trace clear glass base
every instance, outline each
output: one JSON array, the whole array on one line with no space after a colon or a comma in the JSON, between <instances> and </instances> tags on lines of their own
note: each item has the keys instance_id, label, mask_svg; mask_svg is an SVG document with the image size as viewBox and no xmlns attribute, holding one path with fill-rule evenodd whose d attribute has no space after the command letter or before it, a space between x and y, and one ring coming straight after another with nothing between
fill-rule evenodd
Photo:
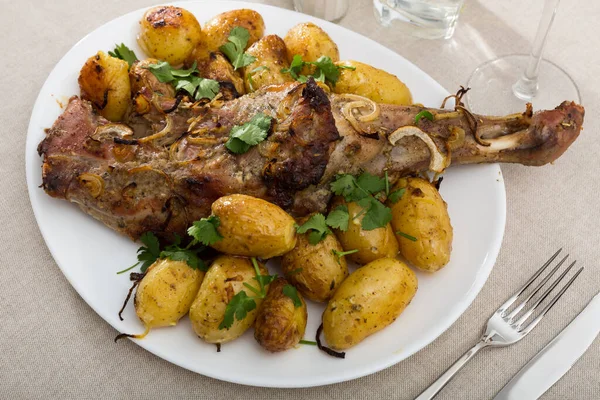
<instances>
[{"instance_id":1,"label":"clear glass base","mask_svg":"<svg viewBox=\"0 0 600 400\"><path fill-rule=\"evenodd\" d=\"M574 81L565 71L552 62L545 60L541 60L537 94L530 98L522 93L516 92L513 87L521 78L529 60L529 55L521 54L515 54L502 57L489 61L479 66L472 74L467 84L471 89L465 96L465 103L472 112L480 114L495 115L502 115L524 111L526 102L531 102L534 110L545 109L553 109L563 101L568 100L581 104L581 99L579 91Z\"/></svg>"}]
</instances>

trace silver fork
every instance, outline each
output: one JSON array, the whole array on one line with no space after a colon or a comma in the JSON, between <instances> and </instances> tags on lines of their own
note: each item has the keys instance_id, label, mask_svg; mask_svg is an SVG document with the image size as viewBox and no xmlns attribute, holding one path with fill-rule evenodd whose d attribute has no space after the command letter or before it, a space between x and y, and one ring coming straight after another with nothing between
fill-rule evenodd
<instances>
[{"instance_id":1,"label":"silver fork","mask_svg":"<svg viewBox=\"0 0 600 400\"><path fill-rule=\"evenodd\" d=\"M582 266L554 297L541 310L540 314L529 323L525 323L536 311L541 304L574 266L576 261L572 262L550 285L537 299L533 305L516 320L517 316L558 270L567 259L568 255L561 259L557 265L544 277L528 296L509 313L507 311L550 265L563 249L559 249L525 284L521 289L497 309L488 321L486 329L480 341L460 358L428 388L414 400L421 400L432 399L479 350L489 346L507 346L520 340L528 334L542 319L571 285L582 271Z\"/></svg>"}]
</instances>

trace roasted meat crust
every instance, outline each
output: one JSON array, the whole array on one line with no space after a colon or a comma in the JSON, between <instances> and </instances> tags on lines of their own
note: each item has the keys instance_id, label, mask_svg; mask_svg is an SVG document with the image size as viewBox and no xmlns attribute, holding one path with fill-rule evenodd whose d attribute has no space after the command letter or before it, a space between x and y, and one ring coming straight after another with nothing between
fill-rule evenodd
<instances>
[{"instance_id":1,"label":"roasted meat crust","mask_svg":"<svg viewBox=\"0 0 600 400\"><path fill-rule=\"evenodd\" d=\"M43 158L42 187L49 195L76 203L81 209L115 230L135 239L148 230L167 237L175 233L182 235L193 221L209 215L212 202L223 195L241 193L267 199L298 216L325 209L331 196L329 184L336 174L366 171L381 176L386 170L392 182L403 175L427 170L430 158L429 148L417 137L406 137L392 146L387 138L398 128L414 124L415 117L424 107L409 106L375 105L379 116L366 122L357 117L371 112L361 108L348 112L348 103L357 100L327 93L313 81L265 88L231 101L198 106L181 100L172 111L173 102L165 98L144 113L133 111L128 114L126 124L111 123L97 114L89 102L74 96L37 149ZM541 165L557 159L579 135L584 117L584 108L572 102L565 102L553 110L496 117L473 116L477 119L476 131L465 112L429 109L435 116L434 122L423 119L417 125L431 137L440 151L455 164L490 162L513 162L528 165ZM229 152L224 146L232 127L246 122L260 111L274 117L268 139L240 155ZM147 99L153 98L144 85L137 91Z\"/></svg>"}]
</instances>

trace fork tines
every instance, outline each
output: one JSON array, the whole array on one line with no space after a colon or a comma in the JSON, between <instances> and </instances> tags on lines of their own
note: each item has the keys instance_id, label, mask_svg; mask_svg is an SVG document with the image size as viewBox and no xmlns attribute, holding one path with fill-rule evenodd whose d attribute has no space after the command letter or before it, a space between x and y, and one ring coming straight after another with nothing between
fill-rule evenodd
<instances>
[{"instance_id":1,"label":"fork tines","mask_svg":"<svg viewBox=\"0 0 600 400\"><path fill-rule=\"evenodd\" d=\"M541 310L540 314L527 325L525 323L536 311L538 308L574 266L577 261L574 261L543 291L535 301L533 305L516 320L517 315L527 307L534 297L539 292L566 261L569 255L564 256L558 263L532 290L530 294L507 315L508 310L524 293L553 262L562 250L562 248L551 256L549 260L537 271L533 275L517 293L507 300L497 311L503 319L520 332L526 334L534 328L572 284L582 271L584 267L581 267Z\"/></svg>"}]
</instances>

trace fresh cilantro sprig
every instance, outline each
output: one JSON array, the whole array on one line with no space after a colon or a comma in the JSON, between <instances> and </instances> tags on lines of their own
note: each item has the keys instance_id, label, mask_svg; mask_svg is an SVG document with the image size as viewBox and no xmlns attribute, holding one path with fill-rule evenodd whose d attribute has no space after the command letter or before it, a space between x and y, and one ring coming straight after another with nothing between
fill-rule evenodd
<instances>
[{"instance_id":1,"label":"fresh cilantro sprig","mask_svg":"<svg viewBox=\"0 0 600 400\"><path fill-rule=\"evenodd\" d=\"M196 100L204 98L213 99L219 91L220 87L216 80L202 78L194 74L199 73L196 62L195 61L190 69L174 69L167 61L162 61L155 64L150 64L143 67L149 69L158 80L163 83L168 83L172 84L176 91L182 90L186 92Z\"/></svg>"},{"instance_id":2,"label":"fresh cilantro sprig","mask_svg":"<svg viewBox=\"0 0 600 400\"><path fill-rule=\"evenodd\" d=\"M194 221L192 225L188 228L187 232L197 243L201 243L206 246L211 245L223 239L223 236L219 233L217 229L220 225L220 221L219 217L212 215L207 218L203 218L197 221Z\"/></svg>"},{"instance_id":3,"label":"fresh cilantro sprig","mask_svg":"<svg viewBox=\"0 0 600 400\"><path fill-rule=\"evenodd\" d=\"M335 228L345 232L348 228L349 222L349 218L348 207L345 205L339 205L334 210L329 213L326 219L326 224L332 228Z\"/></svg>"},{"instance_id":4,"label":"fresh cilantro sprig","mask_svg":"<svg viewBox=\"0 0 600 400\"><path fill-rule=\"evenodd\" d=\"M126 61L129 65L129 68L138 59L135 53L125 45L122 43L119 45L115 45L114 51L108 51L108 54L113 57Z\"/></svg>"},{"instance_id":5,"label":"fresh cilantro sprig","mask_svg":"<svg viewBox=\"0 0 600 400\"><path fill-rule=\"evenodd\" d=\"M233 325L234 317L239 321L245 319L248 313L256 308L256 304L255 300L247 295L245 291L242 290L233 296L226 306L224 317L218 328L219 330L228 329Z\"/></svg>"},{"instance_id":6,"label":"fresh cilantro sprig","mask_svg":"<svg viewBox=\"0 0 600 400\"><path fill-rule=\"evenodd\" d=\"M388 200L393 204L397 203L403 196L405 194L406 190L405 188L401 188L391 192L388 197Z\"/></svg>"},{"instance_id":7,"label":"fresh cilantro sprig","mask_svg":"<svg viewBox=\"0 0 600 400\"><path fill-rule=\"evenodd\" d=\"M373 230L384 226L391 221L392 216L390 208L386 206L378 199L389 192L389 184L387 176L380 178L366 172L356 177L349 174L338 175L335 180L331 183L331 189L337 195L343 196L347 202L357 202L362 210L356 217L363 216L361 224L362 229L367 230Z\"/></svg>"},{"instance_id":8,"label":"fresh cilantro sprig","mask_svg":"<svg viewBox=\"0 0 600 400\"><path fill-rule=\"evenodd\" d=\"M151 232L146 232L140 236L140 240L144 245L139 248L137 252L138 261L132 266L116 273L119 274L126 272L141 264L140 270L143 274L153 263L160 259L169 259L175 261L185 261L191 268L206 271L208 266L200 259L199 254L204 250L204 246L196 246L198 243L191 242L187 247L181 247L181 238L175 234L175 241L161 250L158 238Z\"/></svg>"},{"instance_id":9,"label":"fresh cilantro sprig","mask_svg":"<svg viewBox=\"0 0 600 400\"><path fill-rule=\"evenodd\" d=\"M283 288L282 290L283 294L292 300L295 308L298 308L302 306L302 302L295 287L289 284L286 284Z\"/></svg>"},{"instance_id":10,"label":"fresh cilantro sprig","mask_svg":"<svg viewBox=\"0 0 600 400\"><path fill-rule=\"evenodd\" d=\"M236 71L239 67L244 67L254 62L257 58L244 52L249 40L250 35L247 29L238 26L232 29L228 38L228 42L219 48L227 57Z\"/></svg>"},{"instance_id":11,"label":"fresh cilantro sprig","mask_svg":"<svg viewBox=\"0 0 600 400\"><path fill-rule=\"evenodd\" d=\"M273 118L263 113L258 113L248 122L242 125L237 125L232 128L229 135L229 138L225 144L225 147L234 153L239 154L247 152L252 146L256 145L266 139L271 126L272 119Z\"/></svg>"},{"instance_id":12,"label":"fresh cilantro sprig","mask_svg":"<svg viewBox=\"0 0 600 400\"><path fill-rule=\"evenodd\" d=\"M310 231L308 238L310 244L315 245L325 238L331 231L327 225L325 215L318 213L313 215L304 223L300 226L297 227L297 233L302 234L306 233Z\"/></svg>"},{"instance_id":13,"label":"fresh cilantro sprig","mask_svg":"<svg viewBox=\"0 0 600 400\"><path fill-rule=\"evenodd\" d=\"M278 275L261 275L259 267L256 258L252 257L251 260L255 271L255 275L254 279L258 282L260 288L257 288L245 282L244 281L244 286L250 290L256 296L250 297L243 289L234 295L226 306L224 317L218 328L219 330L228 329L233 325L234 317L239 321L244 319L248 313L256 308L256 299L264 299L267 293L265 287L273 281Z\"/></svg>"},{"instance_id":14,"label":"fresh cilantro sprig","mask_svg":"<svg viewBox=\"0 0 600 400\"><path fill-rule=\"evenodd\" d=\"M330 57L326 56L322 56L313 62L309 62L303 61L301 55L295 54L289 68L280 69L282 73L289 73L293 79L303 83L307 81L308 77L311 76L317 81L323 82L327 82L334 86L339 79L340 74L340 70L344 69L355 70L356 68L352 66L336 65ZM302 75L301 72L305 65L310 65L315 66L315 71L309 75Z\"/></svg>"}]
</instances>

